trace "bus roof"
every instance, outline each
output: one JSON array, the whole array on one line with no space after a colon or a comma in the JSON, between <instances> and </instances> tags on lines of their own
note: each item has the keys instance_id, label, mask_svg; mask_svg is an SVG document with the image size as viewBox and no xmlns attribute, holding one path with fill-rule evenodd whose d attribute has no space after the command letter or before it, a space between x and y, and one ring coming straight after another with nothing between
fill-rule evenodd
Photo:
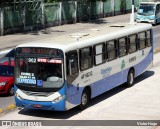
<instances>
[{"instance_id":1,"label":"bus roof","mask_svg":"<svg viewBox=\"0 0 160 129\"><path fill-rule=\"evenodd\" d=\"M91 29L85 30L81 32L59 36L51 38L43 39L45 40L36 41L28 43L22 44L16 47L37 47L54 48L58 48L66 52L69 51L74 50L99 43L115 39L140 32L148 30L152 28L152 25L144 23L129 24L127 23L118 23L120 24L112 25L106 25L102 27Z\"/></svg>"},{"instance_id":2,"label":"bus roof","mask_svg":"<svg viewBox=\"0 0 160 129\"><path fill-rule=\"evenodd\" d=\"M142 2L139 4L148 4L155 5L160 4L160 2L156 1L158 2Z\"/></svg>"}]
</instances>

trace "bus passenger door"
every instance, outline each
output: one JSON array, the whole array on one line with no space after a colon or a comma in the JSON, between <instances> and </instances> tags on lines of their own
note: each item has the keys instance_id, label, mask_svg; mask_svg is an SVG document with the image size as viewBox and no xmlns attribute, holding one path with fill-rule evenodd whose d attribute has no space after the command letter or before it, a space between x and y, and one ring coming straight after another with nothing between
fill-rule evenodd
<instances>
[{"instance_id":1,"label":"bus passenger door","mask_svg":"<svg viewBox=\"0 0 160 129\"><path fill-rule=\"evenodd\" d=\"M76 80L79 74L78 65L78 56L77 51L72 51L67 53L66 54L66 67L67 81L66 79L67 83L66 93L67 95L67 99L69 99L69 100L74 98L74 97L77 93L79 89L79 86Z\"/></svg>"}]
</instances>

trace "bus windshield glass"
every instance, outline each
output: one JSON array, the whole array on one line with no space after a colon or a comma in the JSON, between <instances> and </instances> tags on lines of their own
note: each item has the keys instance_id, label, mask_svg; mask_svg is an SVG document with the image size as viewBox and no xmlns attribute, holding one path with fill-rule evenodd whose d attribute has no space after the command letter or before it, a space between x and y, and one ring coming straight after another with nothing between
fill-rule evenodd
<instances>
[{"instance_id":1,"label":"bus windshield glass","mask_svg":"<svg viewBox=\"0 0 160 129\"><path fill-rule=\"evenodd\" d=\"M53 55L49 57L48 58L48 53L47 51L47 55L39 56L32 53L29 55L31 56L27 55L27 57L24 53L25 56L22 55L15 58L15 83L18 85L30 87L43 88L61 88L64 82L63 67L63 62L62 57L60 58L54 57L53 59ZM35 53L37 52L35 49Z\"/></svg>"},{"instance_id":2,"label":"bus windshield glass","mask_svg":"<svg viewBox=\"0 0 160 129\"><path fill-rule=\"evenodd\" d=\"M31 58L26 57L24 58L17 58L16 61L15 76L16 80L16 84L19 84L27 86L32 86L48 88L58 88L62 86L63 84L63 72L62 67L63 69L62 60L58 59L44 58Z\"/></svg>"},{"instance_id":3,"label":"bus windshield glass","mask_svg":"<svg viewBox=\"0 0 160 129\"><path fill-rule=\"evenodd\" d=\"M155 5L146 4L142 4L139 6L138 13L140 15L154 15L155 9Z\"/></svg>"}]
</instances>

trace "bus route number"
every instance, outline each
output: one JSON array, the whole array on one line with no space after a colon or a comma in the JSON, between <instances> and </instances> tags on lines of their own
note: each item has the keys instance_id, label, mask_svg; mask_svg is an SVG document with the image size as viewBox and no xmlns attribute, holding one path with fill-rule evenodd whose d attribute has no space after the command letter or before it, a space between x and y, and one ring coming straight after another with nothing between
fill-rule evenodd
<instances>
[{"instance_id":1,"label":"bus route number","mask_svg":"<svg viewBox=\"0 0 160 129\"><path fill-rule=\"evenodd\" d=\"M36 58L28 58L28 62L31 63L36 63Z\"/></svg>"}]
</instances>

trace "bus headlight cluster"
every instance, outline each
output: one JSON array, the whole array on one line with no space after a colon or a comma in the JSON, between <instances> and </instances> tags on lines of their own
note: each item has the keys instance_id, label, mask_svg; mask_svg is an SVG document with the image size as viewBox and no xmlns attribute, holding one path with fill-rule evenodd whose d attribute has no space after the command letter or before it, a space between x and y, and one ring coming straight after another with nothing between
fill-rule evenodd
<instances>
[{"instance_id":1,"label":"bus headlight cluster","mask_svg":"<svg viewBox=\"0 0 160 129\"><path fill-rule=\"evenodd\" d=\"M61 96L60 96L53 100L54 103L58 102L66 97L65 96L65 95Z\"/></svg>"},{"instance_id":2,"label":"bus headlight cluster","mask_svg":"<svg viewBox=\"0 0 160 129\"><path fill-rule=\"evenodd\" d=\"M155 18L155 16L153 15L149 17L150 20L154 20Z\"/></svg>"},{"instance_id":3,"label":"bus headlight cluster","mask_svg":"<svg viewBox=\"0 0 160 129\"><path fill-rule=\"evenodd\" d=\"M136 19L138 19L139 21L140 17L137 13Z\"/></svg>"},{"instance_id":4,"label":"bus headlight cluster","mask_svg":"<svg viewBox=\"0 0 160 129\"><path fill-rule=\"evenodd\" d=\"M18 99L23 100L23 98L17 93L15 93L15 95Z\"/></svg>"}]
</instances>

